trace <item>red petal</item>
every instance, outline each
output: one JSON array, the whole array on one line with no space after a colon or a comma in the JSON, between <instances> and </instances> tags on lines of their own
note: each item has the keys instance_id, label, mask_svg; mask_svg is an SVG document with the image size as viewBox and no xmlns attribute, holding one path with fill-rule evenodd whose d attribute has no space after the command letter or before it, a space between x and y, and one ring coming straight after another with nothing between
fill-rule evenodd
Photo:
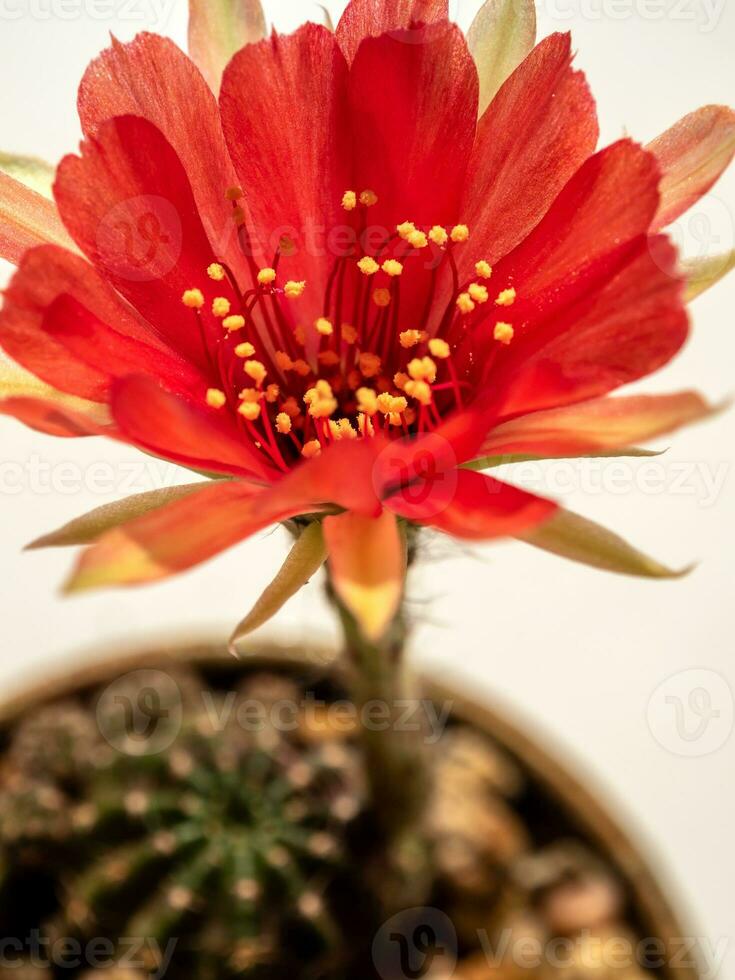
<instances>
[{"instance_id":1,"label":"red petal","mask_svg":"<svg viewBox=\"0 0 735 980\"><path fill-rule=\"evenodd\" d=\"M244 47L229 63L222 81L220 104L225 134L249 208L258 247L272 257L284 233L292 239L297 253L288 258L288 278L307 281L308 286L299 310L307 311L311 320L322 313L322 297L329 268L329 248L336 248L325 237L335 225L347 225L339 203L350 182L349 116L346 98L346 64L333 35L323 27L308 23L290 36L273 35L270 39Z\"/></svg>"},{"instance_id":2,"label":"red petal","mask_svg":"<svg viewBox=\"0 0 735 980\"><path fill-rule=\"evenodd\" d=\"M75 358L106 377L108 385L115 379L130 374L147 374L156 378L172 392L203 398L207 387L207 379L187 362L158 341L152 332L146 340L131 337L104 323L72 296L62 295L51 304L43 320L43 329L62 344Z\"/></svg>"},{"instance_id":3,"label":"red petal","mask_svg":"<svg viewBox=\"0 0 735 980\"><path fill-rule=\"evenodd\" d=\"M352 61L362 40L366 37L413 27L417 32L417 43L422 43L420 31L415 25L445 20L448 16L448 0L350 0L336 28L336 37L348 61Z\"/></svg>"},{"instance_id":4,"label":"red petal","mask_svg":"<svg viewBox=\"0 0 735 980\"><path fill-rule=\"evenodd\" d=\"M706 106L688 115L648 145L647 149L655 154L661 169L661 204L655 220L653 231L665 227L687 210L712 187L731 161L735 152L735 111L723 106Z\"/></svg>"},{"instance_id":5,"label":"red petal","mask_svg":"<svg viewBox=\"0 0 735 980\"><path fill-rule=\"evenodd\" d=\"M413 30L393 32L365 40L359 48L352 67L349 84L354 148L356 189L370 188L378 194L378 204L370 210L370 223L393 231L397 222L410 220L422 225L451 224L459 220L460 197L475 133L478 96L477 72L463 36L456 26L444 22Z\"/></svg>"},{"instance_id":6,"label":"red petal","mask_svg":"<svg viewBox=\"0 0 735 980\"><path fill-rule=\"evenodd\" d=\"M149 513L103 535L99 541L84 551L67 586L69 592L112 585L129 585L158 580L185 570L228 548L270 524L294 515L294 511L283 505L277 494L241 481L222 481L203 485L203 489Z\"/></svg>"},{"instance_id":7,"label":"red petal","mask_svg":"<svg viewBox=\"0 0 735 980\"><path fill-rule=\"evenodd\" d=\"M441 474L438 478L402 491L386 501L387 507L409 520L434 527L448 534L465 539L478 540L515 535L547 520L558 509L556 504L477 472L461 469Z\"/></svg>"},{"instance_id":8,"label":"red petal","mask_svg":"<svg viewBox=\"0 0 735 980\"><path fill-rule=\"evenodd\" d=\"M117 584L134 584L167 577L203 561L273 523L295 516L322 510L322 501L331 500L348 507L352 504L365 515L377 516L381 511L370 480L372 456L369 444L363 441L336 443L320 456L301 464L290 474L266 489L238 481L223 481L207 485L202 490L107 533L83 555L68 588L74 590ZM174 422L175 408L158 403L150 414L159 426ZM205 436L205 427L191 411L185 423L196 429L196 435ZM173 426L176 430L185 416L182 411ZM139 387L137 395L151 394L149 389ZM213 425L210 438L219 439ZM185 434L174 431L181 439Z\"/></svg>"},{"instance_id":9,"label":"red petal","mask_svg":"<svg viewBox=\"0 0 735 980\"><path fill-rule=\"evenodd\" d=\"M207 366L194 314L181 303L182 292L205 281L206 271L214 256L201 223L187 178L175 153L155 126L141 117L123 116L102 124L95 137L84 142L81 157L67 156L58 167L55 193L63 219L82 249L126 298L166 336L172 346L194 362ZM218 327L211 317L202 317L212 331Z\"/></svg>"},{"instance_id":10,"label":"red petal","mask_svg":"<svg viewBox=\"0 0 735 980\"><path fill-rule=\"evenodd\" d=\"M501 290L506 284L514 285L522 302L547 309L574 291L582 274L620 253L623 246L647 232L658 205L658 168L654 157L629 140L623 140L597 153L582 166L561 192L543 220L521 245L497 266L493 280Z\"/></svg>"},{"instance_id":11,"label":"red petal","mask_svg":"<svg viewBox=\"0 0 735 980\"><path fill-rule=\"evenodd\" d=\"M399 530L395 516L387 510L378 517L372 518L350 513L323 519L323 530L328 552L328 562L334 587L341 600L354 616L366 637L374 642L379 640L397 613L404 586L406 569L406 550L405 541Z\"/></svg>"},{"instance_id":12,"label":"red petal","mask_svg":"<svg viewBox=\"0 0 735 980\"><path fill-rule=\"evenodd\" d=\"M44 246L33 249L26 254L6 291L4 304L0 314L0 345L11 358L41 379L59 390L97 401L106 399L107 384L105 374L70 356L68 350L43 330L43 321L48 309L59 296L70 294L92 315L130 337L142 339L150 334L149 328L134 316L109 286L84 259L55 246Z\"/></svg>"},{"instance_id":13,"label":"red petal","mask_svg":"<svg viewBox=\"0 0 735 980\"><path fill-rule=\"evenodd\" d=\"M126 45L116 41L90 64L81 82L78 99L79 113L85 135L94 135L102 123L116 116L135 115L147 118L160 130L176 152L185 170L207 233L218 254L236 269L240 268L243 260L238 248L229 204L224 197L225 189L238 183L224 141L215 97L196 66L171 40L154 34L142 33Z\"/></svg>"},{"instance_id":14,"label":"red petal","mask_svg":"<svg viewBox=\"0 0 735 980\"><path fill-rule=\"evenodd\" d=\"M518 244L540 220L569 179L594 150L598 135L595 106L584 76L571 68L570 38L568 34L554 34L538 44L504 84L480 120L470 164L462 214L471 231L473 258L481 257L493 264ZM472 275L471 264L466 263L468 275Z\"/></svg>"},{"instance_id":15,"label":"red petal","mask_svg":"<svg viewBox=\"0 0 735 980\"><path fill-rule=\"evenodd\" d=\"M266 465L264 459L240 432L227 409L210 409L190 403L161 388L154 379L142 376L131 376L114 382L111 401L112 413L123 435L141 448L184 465L210 472L255 476L267 482L281 474Z\"/></svg>"},{"instance_id":16,"label":"red petal","mask_svg":"<svg viewBox=\"0 0 735 980\"><path fill-rule=\"evenodd\" d=\"M36 431L59 437L76 437L94 435L112 435L112 428L102 406L97 406L96 412L78 410L57 401L52 401L39 397L20 396L0 399L0 413L14 417Z\"/></svg>"},{"instance_id":17,"label":"red petal","mask_svg":"<svg viewBox=\"0 0 735 980\"><path fill-rule=\"evenodd\" d=\"M395 439L388 442L377 452L374 467L373 483L378 487L381 495L390 494L399 486L407 487L417 482L422 483L475 457L490 427L492 419L489 415L473 411L455 412L431 432L415 437Z\"/></svg>"},{"instance_id":18,"label":"red petal","mask_svg":"<svg viewBox=\"0 0 735 980\"><path fill-rule=\"evenodd\" d=\"M482 455L525 454L543 456L559 456L565 454L580 454L632 446L704 418L714 411L696 392L682 392L675 394L596 399L573 406L538 412L504 423L491 432L482 447Z\"/></svg>"},{"instance_id":19,"label":"red petal","mask_svg":"<svg viewBox=\"0 0 735 980\"><path fill-rule=\"evenodd\" d=\"M502 402L502 414L508 416L591 399L651 373L669 361L685 342L688 331L688 319L682 299L682 282L677 279L675 250L665 238L643 238L635 248L632 259L626 267L606 284L535 326L500 353L492 374L492 383Z\"/></svg>"},{"instance_id":20,"label":"red petal","mask_svg":"<svg viewBox=\"0 0 735 980\"><path fill-rule=\"evenodd\" d=\"M25 185L0 171L0 257L17 264L25 250L43 244L53 243L65 246L71 246L72 242L61 222L54 203Z\"/></svg>"}]
</instances>

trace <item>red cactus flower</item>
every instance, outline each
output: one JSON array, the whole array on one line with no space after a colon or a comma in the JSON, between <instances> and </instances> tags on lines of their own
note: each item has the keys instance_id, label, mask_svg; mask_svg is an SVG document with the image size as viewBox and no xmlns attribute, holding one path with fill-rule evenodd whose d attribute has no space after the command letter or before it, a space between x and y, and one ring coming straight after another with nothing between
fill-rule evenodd
<instances>
[{"instance_id":1,"label":"red cactus flower","mask_svg":"<svg viewBox=\"0 0 735 980\"><path fill-rule=\"evenodd\" d=\"M626 139L598 151L595 106L583 76L572 68L569 36L554 34L534 47L527 5L516 5L521 25L510 42L486 32L482 11L467 40L448 20L445 0L351 1L335 32L313 24L241 47L224 69L218 100L193 61L162 36L142 35L126 46L116 42L88 68L79 90L79 110L85 137L79 155L62 159L53 186L54 204L7 176L0 176L1 253L19 264L0 315L0 344L10 357L38 379L0 402L0 410L54 435L104 434L219 479L141 497L63 529L43 543L88 543L70 583L71 589L152 581L193 566L276 521L318 515L337 588L371 634L379 633L395 608L404 580L399 518L471 540L513 535L590 562L655 575L666 571L609 537L604 554L585 541L585 527L550 502L481 473L500 457L577 455L618 451L708 413L696 394L608 399L608 393L663 366L686 340L685 281L663 228L707 191L734 154L735 115L713 106L692 114L646 149ZM193 4L191 43L213 88L231 42L207 24L204 4ZM262 31L259 6L248 4L247 31ZM305 565L324 556L321 540Z\"/></svg>"}]
</instances>

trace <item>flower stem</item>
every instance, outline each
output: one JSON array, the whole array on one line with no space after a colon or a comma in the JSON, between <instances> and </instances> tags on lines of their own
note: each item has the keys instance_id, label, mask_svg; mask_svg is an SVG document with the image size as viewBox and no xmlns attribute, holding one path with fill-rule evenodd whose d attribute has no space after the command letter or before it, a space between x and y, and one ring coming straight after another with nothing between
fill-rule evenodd
<instances>
[{"instance_id":1,"label":"flower stem","mask_svg":"<svg viewBox=\"0 0 735 980\"><path fill-rule=\"evenodd\" d=\"M422 903L431 882L430 850L425 831L425 815L431 787L430 770L419 702L412 688L403 655L407 629L402 608L378 644L367 640L350 612L341 602L329 582L328 595L339 616L343 630L351 696L361 718L360 731L376 825L379 853L376 857L374 880L379 883L378 892L386 913Z\"/></svg>"}]
</instances>

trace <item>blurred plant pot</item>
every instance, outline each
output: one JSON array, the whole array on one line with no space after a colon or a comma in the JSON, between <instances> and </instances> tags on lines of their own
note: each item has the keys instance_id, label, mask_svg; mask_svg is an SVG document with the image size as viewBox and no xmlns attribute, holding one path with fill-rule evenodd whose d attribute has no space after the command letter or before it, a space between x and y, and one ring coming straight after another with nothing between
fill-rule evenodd
<instances>
[{"instance_id":1,"label":"blurred plant pot","mask_svg":"<svg viewBox=\"0 0 735 980\"><path fill-rule=\"evenodd\" d=\"M583 842L613 870L625 893L625 921L635 935L660 941L654 974L666 980L700 980L699 968L682 956L681 941L686 936L658 880L640 850L624 832L606 806L574 771L574 766L547 747L542 748L536 734L487 704L482 704L443 681L427 676L420 678L422 696L439 705L451 705L450 723L465 726L487 738L512 760L522 773L526 784L520 811L540 845L569 837ZM123 677L140 670L162 671L194 668L205 680L222 691L235 687L248 672L261 671L312 679L335 676L329 651L261 642L252 646L252 654L239 662L226 653L221 642L203 641L104 656L33 685L0 706L0 752L5 750L10 732L22 719L34 716L40 707L72 697L84 698ZM461 962L456 977L468 980L525 976L521 973L462 969ZM627 980L649 974L595 970L598 980ZM136 977L141 974L112 971L83 973L83 977ZM558 975L566 980L580 980L588 975L572 971ZM42 977L48 974L14 971L14 977ZM8 968L0 964L0 976Z\"/></svg>"}]
</instances>

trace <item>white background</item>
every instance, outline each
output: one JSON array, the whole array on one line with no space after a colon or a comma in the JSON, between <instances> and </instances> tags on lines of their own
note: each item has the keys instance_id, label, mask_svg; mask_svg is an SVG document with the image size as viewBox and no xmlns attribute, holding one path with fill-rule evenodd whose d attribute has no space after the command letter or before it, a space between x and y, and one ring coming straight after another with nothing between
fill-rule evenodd
<instances>
[{"instance_id":1,"label":"white background","mask_svg":"<svg viewBox=\"0 0 735 980\"><path fill-rule=\"evenodd\" d=\"M735 557L735 476L732 465L735 418L732 412L658 443L669 451L659 460L607 465L554 464L537 486L559 497L566 505L619 531L643 549L676 567L698 560L695 572L679 582L642 582L588 570L515 543L465 550L445 541L435 543L409 587L417 623L411 652L417 662L434 665L459 683L502 701L574 759L636 834L676 892L678 904L695 934L728 944L730 975L735 967L735 923L732 910L735 740L728 692L735 690L733 564ZM2 562L0 683L4 694L45 673L72 667L83 657L162 636L224 634L273 574L284 554L283 532L266 533L187 575L154 587L61 601L56 592L70 565L70 553L20 553L25 542L80 513L133 492L181 479L175 468L146 462L131 450L93 440L56 440L31 433L11 419L0 420ZM705 103L735 101L735 5L724 0L551 0L540 10L540 35L571 28L580 66L587 72L598 103L604 143L626 133L646 142L687 112ZM76 146L75 88L87 62L108 42L109 31L125 41L143 28L166 33L185 43L185 0L0 0L1 148L56 159ZM675 363L640 387L663 392L695 386L716 401L733 394L735 275L694 304L692 339ZM678 239L690 253L715 252L734 246L735 179L730 174L691 219L680 223ZM692 677L709 692L720 715L701 742L681 742L672 723L674 707L664 695L687 699ZM330 620L316 583L296 598L267 632L289 637L330 634ZM318 11L311 5L283 0L268 7L278 27L288 29ZM665 679L694 667L716 673L678 676L648 702ZM466 27L473 13L473 3L462 4L453 14ZM693 731L699 719L690 713L685 720Z\"/></svg>"}]
</instances>

